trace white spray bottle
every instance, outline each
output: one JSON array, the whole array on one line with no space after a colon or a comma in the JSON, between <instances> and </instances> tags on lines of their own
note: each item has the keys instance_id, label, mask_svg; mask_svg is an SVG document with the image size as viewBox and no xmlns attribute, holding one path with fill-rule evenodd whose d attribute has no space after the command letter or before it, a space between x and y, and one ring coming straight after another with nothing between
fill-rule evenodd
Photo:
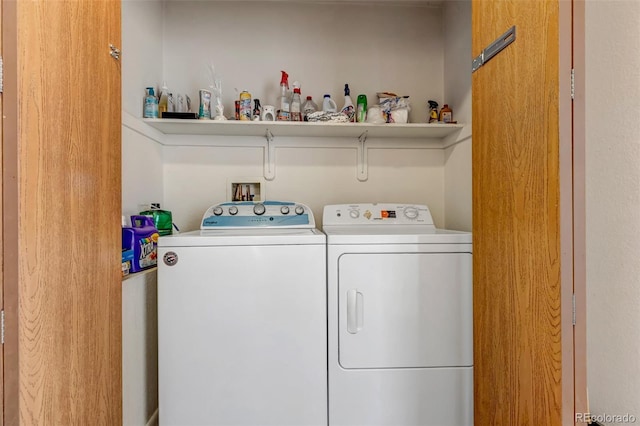
<instances>
[{"instance_id":1,"label":"white spray bottle","mask_svg":"<svg viewBox=\"0 0 640 426\"><path fill-rule=\"evenodd\" d=\"M350 90L348 84L345 84L344 93L344 105L341 112L347 116L350 122L355 122L355 110L354 105L350 96Z\"/></svg>"}]
</instances>

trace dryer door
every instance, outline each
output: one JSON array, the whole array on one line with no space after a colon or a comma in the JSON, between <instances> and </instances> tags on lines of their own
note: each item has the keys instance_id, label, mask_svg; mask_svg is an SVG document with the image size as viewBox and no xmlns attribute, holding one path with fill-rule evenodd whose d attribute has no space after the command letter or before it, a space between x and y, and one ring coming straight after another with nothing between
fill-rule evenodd
<instances>
[{"instance_id":1,"label":"dryer door","mask_svg":"<svg viewBox=\"0 0 640 426\"><path fill-rule=\"evenodd\" d=\"M468 253L350 253L340 256L338 284L339 363L342 367L348 369L420 367L456 367L473 365L472 337L472 255Z\"/></svg>"}]
</instances>

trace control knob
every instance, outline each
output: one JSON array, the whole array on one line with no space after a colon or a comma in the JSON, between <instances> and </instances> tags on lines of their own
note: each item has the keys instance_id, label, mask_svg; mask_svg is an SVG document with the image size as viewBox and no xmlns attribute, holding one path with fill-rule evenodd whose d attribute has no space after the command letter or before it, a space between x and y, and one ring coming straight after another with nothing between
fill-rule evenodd
<instances>
[{"instance_id":1,"label":"control knob","mask_svg":"<svg viewBox=\"0 0 640 426\"><path fill-rule=\"evenodd\" d=\"M298 215L302 215L304 212L304 208L301 206L296 206L295 209L295 213Z\"/></svg>"},{"instance_id":2,"label":"control knob","mask_svg":"<svg viewBox=\"0 0 640 426\"><path fill-rule=\"evenodd\" d=\"M360 216L360 212L357 210L350 210L349 214L351 218L356 219Z\"/></svg>"},{"instance_id":3,"label":"control knob","mask_svg":"<svg viewBox=\"0 0 640 426\"><path fill-rule=\"evenodd\" d=\"M417 208L413 207L408 207L404 209L404 214L406 218L412 220L416 219L419 215L419 212Z\"/></svg>"},{"instance_id":4,"label":"control knob","mask_svg":"<svg viewBox=\"0 0 640 426\"><path fill-rule=\"evenodd\" d=\"M288 206L283 206L280 208L280 212L284 215L285 215L289 214L290 210Z\"/></svg>"},{"instance_id":5,"label":"control knob","mask_svg":"<svg viewBox=\"0 0 640 426\"><path fill-rule=\"evenodd\" d=\"M238 208L235 206L231 206L229 209L229 214L232 215L236 215L238 212Z\"/></svg>"},{"instance_id":6,"label":"control knob","mask_svg":"<svg viewBox=\"0 0 640 426\"><path fill-rule=\"evenodd\" d=\"M259 203L255 205L253 209L254 214L258 215L259 216L264 214L266 210L266 209L264 205L265 204Z\"/></svg>"},{"instance_id":7,"label":"control knob","mask_svg":"<svg viewBox=\"0 0 640 426\"><path fill-rule=\"evenodd\" d=\"M222 215L223 211L222 207L218 206L216 206L213 210L213 214L217 216L218 216Z\"/></svg>"}]
</instances>

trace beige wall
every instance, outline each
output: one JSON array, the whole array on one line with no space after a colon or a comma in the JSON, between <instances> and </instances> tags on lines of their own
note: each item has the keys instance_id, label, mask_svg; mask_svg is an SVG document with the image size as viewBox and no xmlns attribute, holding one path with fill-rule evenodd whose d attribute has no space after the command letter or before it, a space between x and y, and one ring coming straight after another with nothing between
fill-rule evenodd
<instances>
[{"instance_id":1,"label":"beige wall","mask_svg":"<svg viewBox=\"0 0 640 426\"><path fill-rule=\"evenodd\" d=\"M636 0L616 1L586 0L586 152L587 286L587 357L590 409L593 414L634 415L640 420L640 269L640 3Z\"/></svg>"}]
</instances>

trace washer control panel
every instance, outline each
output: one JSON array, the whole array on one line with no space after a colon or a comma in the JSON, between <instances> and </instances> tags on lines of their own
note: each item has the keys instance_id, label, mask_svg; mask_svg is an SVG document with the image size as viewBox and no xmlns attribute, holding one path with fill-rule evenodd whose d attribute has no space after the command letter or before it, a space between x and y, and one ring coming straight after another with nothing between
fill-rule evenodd
<instances>
[{"instance_id":1,"label":"washer control panel","mask_svg":"<svg viewBox=\"0 0 640 426\"><path fill-rule=\"evenodd\" d=\"M254 228L315 228L315 222L313 214L309 207L301 203L278 201L266 201L262 202L227 202L214 205L208 208L204 214L201 224L201 230L214 229L231 229Z\"/></svg>"},{"instance_id":2,"label":"washer control panel","mask_svg":"<svg viewBox=\"0 0 640 426\"><path fill-rule=\"evenodd\" d=\"M427 205L384 203L369 203L367 204L354 204L328 205L324 207L323 216L323 226L330 225L388 225L392 224L403 225L433 225L433 220Z\"/></svg>"}]
</instances>

